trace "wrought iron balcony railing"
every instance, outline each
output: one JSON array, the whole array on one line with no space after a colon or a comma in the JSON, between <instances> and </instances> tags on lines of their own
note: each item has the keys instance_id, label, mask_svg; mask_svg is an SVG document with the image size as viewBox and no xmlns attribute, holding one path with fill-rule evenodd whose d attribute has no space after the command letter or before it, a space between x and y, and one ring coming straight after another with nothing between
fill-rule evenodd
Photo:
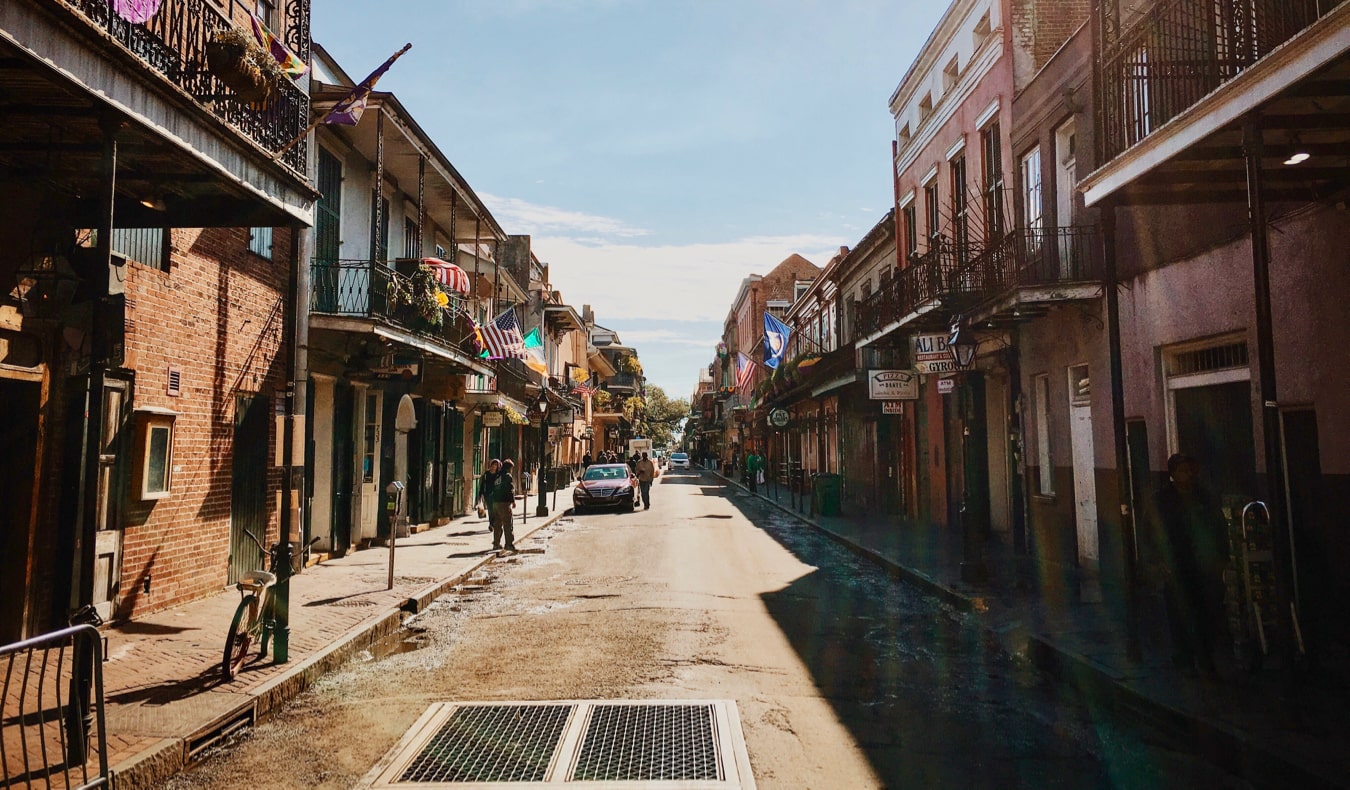
<instances>
[{"instance_id":1,"label":"wrought iron balcony railing","mask_svg":"<svg viewBox=\"0 0 1350 790\"><path fill-rule=\"evenodd\" d=\"M440 323L432 323L427 317L431 311L422 303L409 277L391 267L390 263L377 260L314 260L311 266L311 313L382 321L435 339L442 345L475 357L477 352L472 321L464 311L464 300L450 295L448 305L439 309Z\"/></svg>"},{"instance_id":2,"label":"wrought iron balcony railing","mask_svg":"<svg viewBox=\"0 0 1350 790\"><path fill-rule=\"evenodd\" d=\"M604 384L605 389L612 391L635 391L638 386L638 379L634 374L626 373L618 373L607 380Z\"/></svg>"},{"instance_id":3,"label":"wrought iron balcony railing","mask_svg":"<svg viewBox=\"0 0 1350 790\"><path fill-rule=\"evenodd\" d=\"M1114 158L1187 109L1312 24L1338 4L1337 0L1159 0L1139 14L1119 36L1114 36L1115 23L1109 18L1098 20L1102 35L1096 129L1102 164ZM1097 14L1112 15L1114 3L1100 3Z\"/></svg>"},{"instance_id":4,"label":"wrought iron balcony railing","mask_svg":"<svg viewBox=\"0 0 1350 790\"><path fill-rule=\"evenodd\" d=\"M981 284L973 278L969 263L983 254L983 244L970 243L959 248L944 237L933 238L931 250L912 256L909 265L899 270L893 279L858 305L853 339L856 340L879 331L888 324L914 312L919 307L936 300L980 291Z\"/></svg>"},{"instance_id":5,"label":"wrought iron balcony railing","mask_svg":"<svg viewBox=\"0 0 1350 790\"><path fill-rule=\"evenodd\" d=\"M206 46L217 33L234 24L212 0L164 0L155 14L143 24L132 24L114 12L111 0L51 0L57 4L72 9L152 69L269 154L275 154L304 130L309 122L310 106L308 93L286 79L274 86L274 95L261 110L234 98L228 87L206 69ZM308 58L309 0L298 0L288 5L288 33L287 43L302 57ZM297 174L305 175L306 155L303 140L282 154L280 161Z\"/></svg>"}]
</instances>

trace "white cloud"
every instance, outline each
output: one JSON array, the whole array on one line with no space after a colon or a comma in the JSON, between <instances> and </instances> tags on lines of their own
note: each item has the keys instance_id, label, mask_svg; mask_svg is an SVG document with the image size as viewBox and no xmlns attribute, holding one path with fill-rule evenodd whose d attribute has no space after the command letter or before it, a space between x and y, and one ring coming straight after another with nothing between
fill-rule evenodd
<instances>
[{"instance_id":1,"label":"white cloud","mask_svg":"<svg viewBox=\"0 0 1350 790\"><path fill-rule=\"evenodd\" d=\"M634 240L649 233L616 219L479 193L503 227L511 232L531 234L534 254L550 265L550 280L570 304L591 304L600 323L616 319L636 320L723 321L743 279L752 273L765 274L795 252L822 267L849 238L807 233L783 236L757 236L723 242L698 242L645 246Z\"/></svg>"},{"instance_id":2,"label":"white cloud","mask_svg":"<svg viewBox=\"0 0 1350 790\"><path fill-rule=\"evenodd\" d=\"M715 347L720 338L716 335L698 336L667 329L625 329L619 332L623 344L636 346L645 344L654 345L669 345L688 346L711 349Z\"/></svg>"}]
</instances>

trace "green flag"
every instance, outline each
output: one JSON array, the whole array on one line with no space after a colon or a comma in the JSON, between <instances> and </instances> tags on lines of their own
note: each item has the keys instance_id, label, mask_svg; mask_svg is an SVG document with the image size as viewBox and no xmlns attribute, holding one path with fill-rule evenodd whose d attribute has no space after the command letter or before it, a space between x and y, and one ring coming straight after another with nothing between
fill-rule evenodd
<instances>
[{"instance_id":1,"label":"green flag","mask_svg":"<svg viewBox=\"0 0 1350 790\"><path fill-rule=\"evenodd\" d=\"M543 345L541 338L540 330L537 326L529 332L523 339L523 344L525 348L541 348Z\"/></svg>"}]
</instances>

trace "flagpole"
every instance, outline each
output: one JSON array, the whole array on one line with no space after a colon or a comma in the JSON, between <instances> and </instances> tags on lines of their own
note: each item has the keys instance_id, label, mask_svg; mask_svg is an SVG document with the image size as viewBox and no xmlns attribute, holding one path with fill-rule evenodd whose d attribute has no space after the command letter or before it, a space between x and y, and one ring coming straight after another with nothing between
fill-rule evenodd
<instances>
[{"instance_id":1,"label":"flagpole","mask_svg":"<svg viewBox=\"0 0 1350 790\"><path fill-rule=\"evenodd\" d=\"M275 162L288 151L306 137L311 132L324 123L332 112L331 107L330 110L311 122L302 132L297 135L271 157ZM385 62L390 63L400 57L412 47L412 42L408 42ZM363 88L372 89L365 83L380 70L378 69L354 88L349 96Z\"/></svg>"}]
</instances>

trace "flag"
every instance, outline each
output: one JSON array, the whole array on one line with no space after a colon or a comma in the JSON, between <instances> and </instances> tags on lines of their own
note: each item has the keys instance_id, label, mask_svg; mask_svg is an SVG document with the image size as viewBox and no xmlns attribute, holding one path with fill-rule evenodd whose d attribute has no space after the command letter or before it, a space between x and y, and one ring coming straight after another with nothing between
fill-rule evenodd
<instances>
[{"instance_id":1,"label":"flag","mask_svg":"<svg viewBox=\"0 0 1350 790\"><path fill-rule=\"evenodd\" d=\"M792 332L791 328L767 312L764 315L764 344L765 366L772 369L776 369L782 360L787 347L787 344Z\"/></svg>"},{"instance_id":2,"label":"flag","mask_svg":"<svg viewBox=\"0 0 1350 790\"><path fill-rule=\"evenodd\" d=\"M743 353L737 352L736 387L740 388L744 387L748 382L752 375L754 367L754 362L747 356Z\"/></svg>"},{"instance_id":3,"label":"flag","mask_svg":"<svg viewBox=\"0 0 1350 790\"><path fill-rule=\"evenodd\" d=\"M527 357L522 336L515 315L514 307L509 307L482 330L484 339L490 359L514 358L523 360Z\"/></svg>"},{"instance_id":4,"label":"flag","mask_svg":"<svg viewBox=\"0 0 1350 790\"><path fill-rule=\"evenodd\" d=\"M543 344L541 338L540 330L537 326L524 336L523 344L526 349L542 348Z\"/></svg>"},{"instance_id":5,"label":"flag","mask_svg":"<svg viewBox=\"0 0 1350 790\"><path fill-rule=\"evenodd\" d=\"M411 42L395 53L353 89L347 96L332 107L319 122L325 124L356 125L365 109L369 96L377 82L399 57L411 48Z\"/></svg>"},{"instance_id":6,"label":"flag","mask_svg":"<svg viewBox=\"0 0 1350 790\"><path fill-rule=\"evenodd\" d=\"M575 383L571 390L571 394L586 396L593 394L596 388L586 381Z\"/></svg>"},{"instance_id":7,"label":"flag","mask_svg":"<svg viewBox=\"0 0 1350 790\"><path fill-rule=\"evenodd\" d=\"M282 71L294 80L299 78L309 71L309 66L282 43L266 26L256 15L251 15L252 29L255 39L261 47L272 55L279 65Z\"/></svg>"},{"instance_id":8,"label":"flag","mask_svg":"<svg viewBox=\"0 0 1350 790\"><path fill-rule=\"evenodd\" d=\"M541 354L541 349L537 347L531 347L527 345L525 347L526 354L523 358L527 366L542 375L548 376L548 367Z\"/></svg>"}]
</instances>

